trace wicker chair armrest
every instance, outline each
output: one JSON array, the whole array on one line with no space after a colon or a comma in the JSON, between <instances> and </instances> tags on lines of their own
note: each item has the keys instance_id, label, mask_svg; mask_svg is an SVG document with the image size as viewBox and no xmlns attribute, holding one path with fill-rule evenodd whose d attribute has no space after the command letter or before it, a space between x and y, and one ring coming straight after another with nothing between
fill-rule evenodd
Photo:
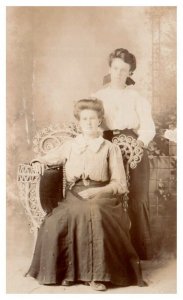
<instances>
[{"instance_id":1,"label":"wicker chair armrest","mask_svg":"<svg viewBox=\"0 0 183 300\"><path fill-rule=\"evenodd\" d=\"M130 186L130 169L135 169L140 161L141 161L143 154L143 148L141 147L136 139L130 136L127 136L123 134L113 138L112 141L113 143L117 144L120 148L124 163L127 182L128 189ZM122 202L124 211L127 211L128 207L129 195L127 191L122 197Z\"/></svg>"},{"instance_id":2,"label":"wicker chair armrest","mask_svg":"<svg viewBox=\"0 0 183 300\"><path fill-rule=\"evenodd\" d=\"M29 220L30 230L31 232L35 233L42 223L43 220L46 214L42 208L40 201L39 191L40 181L40 175L34 170L30 164L22 163L24 164L19 164L18 169L17 177L17 181L20 197L21 202L25 210L26 215L27 215Z\"/></svg>"},{"instance_id":3,"label":"wicker chair armrest","mask_svg":"<svg viewBox=\"0 0 183 300\"><path fill-rule=\"evenodd\" d=\"M119 146L120 146L121 151L123 158L131 169L135 169L136 168L138 163L141 161L143 154L143 148L141 147L136 139L130 136L127 136L123 134L113 138L111 141Z\"/></svg>"}]
</instances>

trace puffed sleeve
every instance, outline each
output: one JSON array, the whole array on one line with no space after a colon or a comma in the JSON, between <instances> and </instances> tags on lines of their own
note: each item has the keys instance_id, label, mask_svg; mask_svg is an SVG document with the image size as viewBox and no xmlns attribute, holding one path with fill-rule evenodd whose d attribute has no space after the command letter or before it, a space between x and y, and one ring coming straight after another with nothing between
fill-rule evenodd
<instances>
[{"instance_id":1,"label":"puffed sleeve","mask_svg":"<svg viewBox=\"0 0 183 300\"><path fill-rule=\"evenodd\" d=\"M143 141L143 142L146 147L153 138L155 134L155 127L154 122L152 118L151 110L151 106L149 102L144 98L140 96L136 98L136 109L139 119L139 123L140 125L137 131L139 140Z\"/></svg>"},{"instance_id":2,"label":"puffed sleeve","mask_svg":"<svg viewBox=\"0 0 183 300\"><path fill-rule=\"evenodd\" d=\"M109 184L112 188L114 194L122 194L128 191L127 186L126 176L123 162L122 157L121 151L118 145L114 144L112 144L109 150L109 166L110 178L110 182Z\"/></svg>"},{"instance_id":3,"label":"puffed sleeve","mask_svg":"<svg viewBox=\"0 0 183 300\"><path fill-rule=\"evenodd\" d=\"M47 166L51 166L64 164L71 150L71 141L68 141L64 143L59 147L50 151L49 153L43 156L39 156L32 160L31 163L31 164L35 162L39 162L44 164Z\"/></svg>"}]
</instances>

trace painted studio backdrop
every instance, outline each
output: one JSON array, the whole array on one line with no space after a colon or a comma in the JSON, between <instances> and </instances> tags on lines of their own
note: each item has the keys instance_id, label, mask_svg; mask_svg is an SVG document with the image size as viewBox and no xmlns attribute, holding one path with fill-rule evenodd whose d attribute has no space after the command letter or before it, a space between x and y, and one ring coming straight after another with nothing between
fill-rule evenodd
<instances>
[{"instance_id":1,"label":"painted studio backdrop","mask_svg":"<svg viewBox=\"0 0 183 300\"><path fill-rule=\"evenodd\" d=\"M29 264L32 251L32 236L29 232L29 228L26 216L20 203L16 180L18 164L30 161L34 156L32 139L38 131L51 124L62 123L73 120L72 113L73 102L90 95L101 87L103 83L103 76L108 73L108 54L115 48L126 48L136 56L137 62L137 69L133 76L137 88L152 104L153 116L156 124L157 134L149 149L149 154L151 163L150 200L154 254L154 258L170 255L175 255L176 251L176 144L163 136L167 129L175 129L176 125L176 7L7 7L7 13L7 244L7 259L11 270L24 259L25 270Z\"/></svg>"}]
</instances>

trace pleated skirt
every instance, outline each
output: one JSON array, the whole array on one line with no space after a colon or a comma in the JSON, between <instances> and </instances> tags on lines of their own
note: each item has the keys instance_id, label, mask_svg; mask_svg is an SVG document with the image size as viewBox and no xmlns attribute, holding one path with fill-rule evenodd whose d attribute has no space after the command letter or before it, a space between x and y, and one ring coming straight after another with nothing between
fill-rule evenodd
<instances>
[{"instance_id":1,"label":"pleated skirt","mask_svg":"<svg viewBox=\"0 0 183 300\"><path fill-rule=\"evenodd\" d=\"M63 280L67 280L74 283L82 281L86 282L95 281L110 282L115 285L126 286L136 283L135 275L131 266L130 259L139 260L138 256L131 242L129 232L130 224L130 220L127 213L123 209L120 197L117 197L111 194L100 194L90 200L84 199L77 194L88 187L101 186L102 184L94 182L87 187L81 181L75 185L72 189L67 191L66 197L45 219L39 230L33 258L28 274L38 280L40 284L59 284Z\"/></svg>"}]
</instances>

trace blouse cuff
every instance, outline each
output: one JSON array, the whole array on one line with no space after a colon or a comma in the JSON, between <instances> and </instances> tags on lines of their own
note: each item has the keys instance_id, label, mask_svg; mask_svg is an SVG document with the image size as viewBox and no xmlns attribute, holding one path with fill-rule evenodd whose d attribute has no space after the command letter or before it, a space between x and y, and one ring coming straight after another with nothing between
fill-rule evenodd
<instances>
[{"instance_id":1,"label":"blouse cuff","mask_svg":"<svg viewBox=\"0 0 183 300\"><path fill-rule=\"evenodd\" d=\"M37 158L32 160L31 160L30 164L32 165L32 164L37 162L43 164L45 164L47 167L47 165L41 158Z\"/></svg>"},{"instance_id":2,"label":"blouse cuff","mask_svg":"<svg viewBox=\"0 0 183 300\"><path fill-rule=\"evenodd\" d=\"M138 135L138 140L142 141L143 142L145 147L147 147L150 142L151 141L152 141L154 137L156 132L154 131L156 130L141 130L143 129L140 130L137 132L139 136Z\"/></svg>"},{"instance_id":3,"label":"blouse cuff","mask_svg":"<svg viewBox=\"0 0 183 300\"><path fill-rule=\"evenodd\" d=\"M128 189L126 184L122 184L118 182L111 182L110 184L112 188L113 192L114 195L119 194L123 194L129 191L128 190Z\"/></svg>"},{"instance_id":4,"label":"blouse cuff","mask_svg":"<svg viewBox=\"0 0 183 300\"><path fill-rule=\"evenodd\" d=\"M32 164L37 162L41 163L39 159L33 159L32 161L31 159L30 165L32 165Z\"/></svg>"}]
</instances>

